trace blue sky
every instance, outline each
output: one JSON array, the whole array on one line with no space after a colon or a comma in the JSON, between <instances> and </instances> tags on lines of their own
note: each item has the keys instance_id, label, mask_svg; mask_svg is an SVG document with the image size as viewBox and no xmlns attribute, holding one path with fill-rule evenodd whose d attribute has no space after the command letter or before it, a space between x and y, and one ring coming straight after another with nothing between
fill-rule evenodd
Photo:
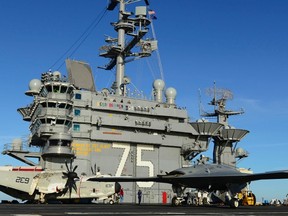
<instances>
[{"instance_id":1,"label":"blue sky","mask_svg":"<svg viewBox=\"0 0 288 216\"><path fill-rule=\"evenodd\" d=\"M230 124L238 128L246 129L251 132L237 145L250 153L249 157L239 163L239 167L251 168L255 172L284 169L288 169L288 144L286 137L288 130L288 87L287 83L288 61L288 0L196 0L162 1L150 0L150 8L156 11L157 20L153 22L156 34L167 87L171 86L177 89L177 104L182 107L186 107L192 120L200 119L198 108L198 89L201 89L203 104L206 110L212 110L205 103L209 101L205 94L205 89L213 86L215 80L217 87L230 89L234 94L234 98L228 105L229 109L245 109L245 115L230 117ZM71 1L55 0L50 1L38 0L1 0L0 5L0 59L1 105L0 145L2 150L5 143L11 143L13 138L24 137L29 134L28 123L24 122L16 110L31 103L31 98L24 94L31 79L40 77L41 73L50 69L57 70L66 57L89 62L94 73L97 90L110 86L114 76L113 72L101 70L96 67L105 65L108 61L100 58L98 48L104 44L104 33L114 37L116 34L109 24L118 18L115 12L107 12L101 21L74 54L68 53L55 67L50 68L80 36L105 8L106 0L93 0ZM131 77L133 84L149 97L153 79L160 76L155 54L150 60L144 59L127 65L127 75ZM286 198L288 180L252 182L251 187L258 199ZM0 155L0 165L23 165L7 156ZM63 66L58 69L65 74L67 69Z\"/></svg>"}]
</instances>

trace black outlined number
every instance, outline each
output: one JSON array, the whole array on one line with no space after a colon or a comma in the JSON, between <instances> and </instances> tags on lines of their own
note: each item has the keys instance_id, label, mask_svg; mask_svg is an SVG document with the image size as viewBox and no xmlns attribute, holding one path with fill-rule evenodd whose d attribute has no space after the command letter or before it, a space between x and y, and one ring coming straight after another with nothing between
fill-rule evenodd
<instances>
[{"instance_id":1,"label":"black outlined number","mask_svg":"<svg viewBox=\"0 0 288 216\"><path fill-rule=\"evenodd\" d=\"M29 178L25 177L17 177L16 179L16 183L28 184L29 182Z\"/></svg>"}]
</instances>

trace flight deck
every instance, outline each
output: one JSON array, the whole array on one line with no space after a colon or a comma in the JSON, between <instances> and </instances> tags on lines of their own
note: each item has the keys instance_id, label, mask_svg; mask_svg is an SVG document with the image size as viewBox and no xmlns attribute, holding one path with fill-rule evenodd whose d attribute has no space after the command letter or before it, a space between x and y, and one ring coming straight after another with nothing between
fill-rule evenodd
<instances>
[{"instance_id":1,"label":"flight deck","mask_svg":"<svg viewBox=\"0 0 288 216\"><path fill-rule=\"evenodd\" d=\"M236 209L232 209L226 206L217 206L197 207L185 206L177 207L173 207L170 205L145 204L141 205L133 204L108 205L106 204L80 204L76 205L66 204L52 204L48 205L44 204L0 204L0 215L62 215L134 215L213 215L270 215L288 215L288 206L241 206Z\"/></svg>"}]
</instances>

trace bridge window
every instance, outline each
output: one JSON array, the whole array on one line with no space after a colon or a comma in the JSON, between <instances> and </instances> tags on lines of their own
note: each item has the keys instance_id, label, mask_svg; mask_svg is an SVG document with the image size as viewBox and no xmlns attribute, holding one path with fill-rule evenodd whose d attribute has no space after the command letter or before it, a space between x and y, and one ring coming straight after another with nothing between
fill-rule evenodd
<instances>
[{"instance_id":1,"label":"bridge window","mask_svg":"<svg viewBox=\"0 0 288 216\"><path fill-rule=\"evenodd\" d=\"M57 146L58 144L58 140L49 140L49 146Z\"/></svg>"},{"instance_id":2,"label":"bridge window","mask_svg":"<svg viewBox=\"0 0 288 216\"><path fill-rule=\"evenodd\" d=\"M68 128L70 128L72 123L70 123L72 122L66 119L65 124Z\"/></svg>"},{"instance_id":3,"label":"bridge window","mask_svg":"<svg viewBox=\"0 0 288 216\"><path fill-rule=\"evenodd\" d=\"M57 104L59 108L64 109L65 109L66 105L65 103L59 103Z\"/></svg>"},{"instance_id":4,"label":"bridge window","mask_svg":"<svg viewBox=\"0 0 288 216\"><path fill-rule=\"evenodd\" d=\"M56 108L56 102L48 102L48 107L52 108Z\"/></svg>"},{"instance_id":5,"label":"bridge window","mask_svg":"<svg viewBox=\"0 0 288 216\"><path fill-rule=\"evenodd\" d=\"M53 86L53 92L55 93L59 93L60 91L60 86Z\"/></svg>"},{"instance_id":6,"label":"bridge window","mask_svg":"<svg viewBox=\"0 0 288 216\"><path fill-rule=\"evenodd\" d=\"M80 101L81 97L81 94L77 93L75 95L75 99L79 99Z\"/></svg>"},{"instance_id":7,"label":"bridge window","mask_svg":"<svg viewBox=\"0 0 288 216\"><path fill-rule=\"evenodd\" d=\"M76 131L80 131L80 125L78 124L74 124L73 126L73 130Z\"/></svg>"},{"instance_id":8,"label":"bridge window","mask_svg":"<svg viewBox=\"0 0 288 216\"><path fill-rule=\"evenodd\" d=\"M57 119L56 124L63 125L64 124L64 120L62 119Z\"/></svg>"},{"instance_id":9,"label":"bridge window","mask_svg":"<svg viewBox=\"0 0 288 216\"><path fill-rule=\"evenodd\" d=\"M52 86L51 85L47 85L46 88L48 92L52 92Z\"/></svg>"},{"instance_id":10,"label":"bridge window","mask_svg":"<svg viewBox=\"0 0 288 216\"><path fill-rule=\"evenodd\" d=\"M74 112L75 117L76 116L80 116L81 111L79 109L75 109Z\"/></svg>"},{"instance_id":11,"label":"bridge window","mask_svg":"<svg viewBox=\"0 0 288 216\"><path fill-rule=\"evenodd\" d=\"M72 87L68 87L67 94L71 94L73 92L73 88Z\"/></svg>"},{"instance_id":12,"label":"bridge window","mask_svg":"<svg viewBox=\"0 0 288 216\"><path fill-rule=\"evenodd\" d=\"M66 93L67 89L67 86L61 86L60 93Z\"/></svg>"}]
</instances>

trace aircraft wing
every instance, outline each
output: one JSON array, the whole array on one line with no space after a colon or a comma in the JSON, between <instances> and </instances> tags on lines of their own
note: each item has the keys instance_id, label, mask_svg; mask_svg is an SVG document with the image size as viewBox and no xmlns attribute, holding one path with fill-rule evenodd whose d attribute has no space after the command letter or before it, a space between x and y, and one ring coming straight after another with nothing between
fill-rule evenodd
<instances>
[{"instance_id":1,"label":"aircraft wing","mask_svg":"<svg viewBox=\"0 0 288 216\"><path fill-rule=\"evenodd\" d=\"M88 179L88 181L116 182L144 182L151 181L156 182L173 184L183 186L194 188L206 188L208 185L213 187L211 188L219 189L223 188L227 186L227 184L240 184L244 183L258 180L273 179L281 179L288 178L288 170L284 170L282 171L277 171L269 172L254 174L240 173L242 172L236 173L225 173L227 174L221 173L218 174L214 173L213 175L207 174L195 175L189 174L185 174L178 173L163 175L159 175L155 177L97 177L93 177Z\"/></svg>"},{"instance_id":2,"label":"aircraft wing","mask_svg":"<svg viewBox=\"0 0 288 216\"><path fill-rule=\"evenodd\" d=\"M250 181L262 180L273 179L283 179L288 178L288 170L282 170L278 171L274 171L262 173L254 174L250 174L250 176L245 177Z\"/></svg>"}]
</instances>

